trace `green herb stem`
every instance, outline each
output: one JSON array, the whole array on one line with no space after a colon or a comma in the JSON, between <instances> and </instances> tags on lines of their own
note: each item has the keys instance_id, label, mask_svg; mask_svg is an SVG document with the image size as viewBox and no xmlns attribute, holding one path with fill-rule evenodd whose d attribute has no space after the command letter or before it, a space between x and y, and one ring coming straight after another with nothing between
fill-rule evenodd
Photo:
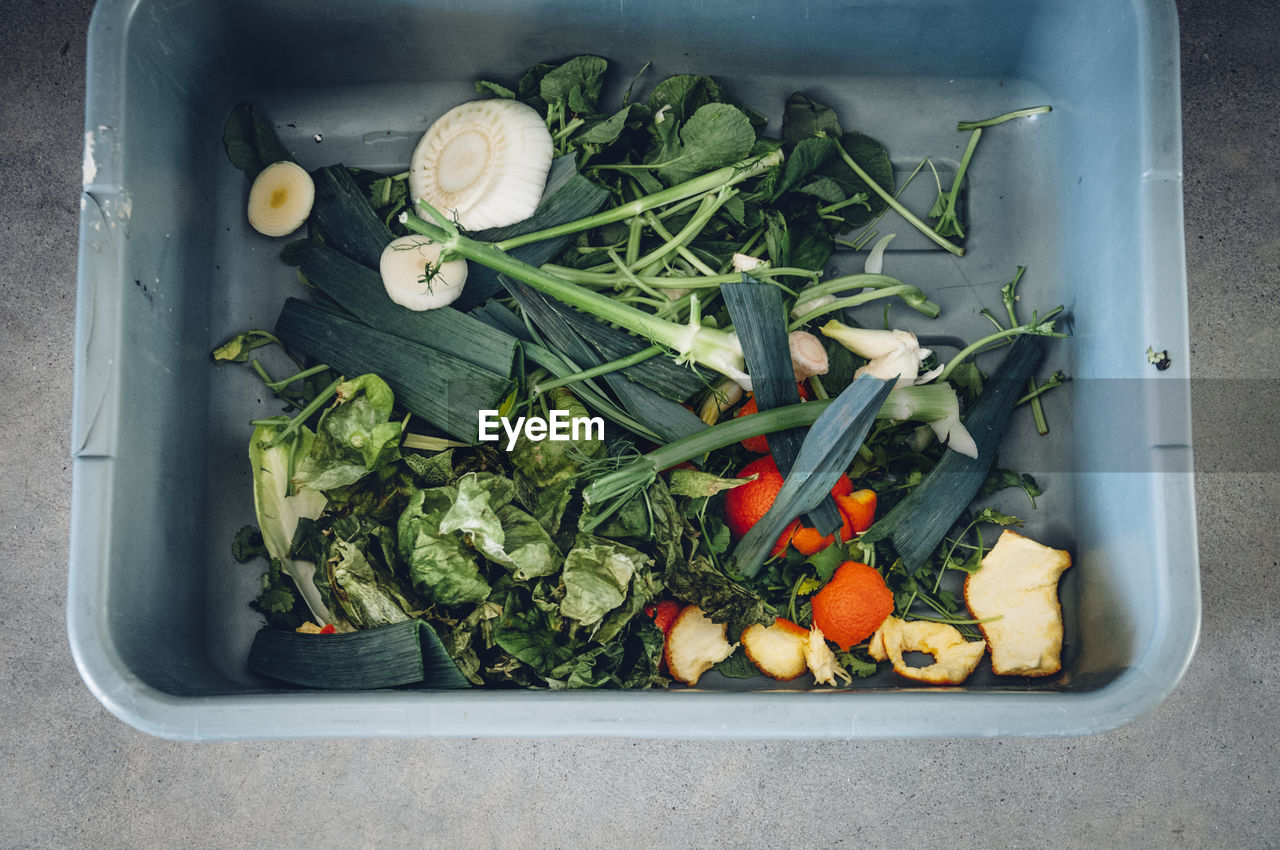
<instances>
[{"instance_id":1,"label":"green herb stem","mask_svg":"<svg viewBox=\"0 0 1280 850\"><path fill-rule=\"evenodd\" d=\"M964 248L956 245L940 235L932 228L909 210L891 194L877 183L847 152L842 145L837 143L836 147L843 161L883 200L908 222L936 244L956 256L963 256Z\"/></svg>"},{"instance_id":2,"label":"green herb stem","mask_svg":"<svg viewBox=\"0 0 1280 850\"><path fill-rule=\"evenodd\" d=\"M795 330L824 315L845 309L855 307L881 299L898 296L907 304L925 315L934 318L940 314L940 307L926 299L919 287L903 284L898 286L891 286L860 294L837 299L814 309L792 321L787 330ZM803 297L808 301L811 296L806 292Z\"/></svg>"},{"instance_id":3,"label":"green herb stem","mask_svg":"<svg viewBox=\"0 0 1280 850\"><path fill-rule=\"evenodd\" d=\"M710 192L715 192L761 174L783 163L783 155L780 149L753 158L738 166L727 166L665 189L595 214L560 225L506 239L494 245L501 250L509 250L518 246L578 233L609 224L628 220L650 210Z\"/></svg>"},{"instance_id":4,"label":"green herb stem","mask_svg":"<svg viewBox=\"0 0 1280 850\"><path fill-rule=\"evenodd\" d=\"M577 307L608 321L650 337L656 342L677 348L687 329L680 325L656 319L649 313L620 303L615 299L577 285L541 268L532 266L509 255L499 245L477 241L462 235L453 227L432 224L412 214L406 214L404 222L409 229L426 236L439 243L449 253L481 264L526 284L571 306ZM427 205L421 204L434 218L440 215Z\"/></svg>"},{"instance_id":5,"label":"green herb stem","mask_svg":"<svg viewBox=\"0 0 1280 850\"><path fill-rule=\"evenodd\" d=\"M664 445L598 478L584 490L584 501L589 505L603 505L618 500L619 505L636 492L648 486L659 472L682 463L700 458L712 451L732 445L755 435L811 425L833 401L827 400L785 406L758 412L750 416L725 421ZM606 511L592 517L596 523L604 521L613 511Z\"/></svg>"},{"instance_id":6,"label":"green herb stem","mask_svg":"<svg viewBox=\"0 0 1280 850\"><path fill-rule=\"evenodd\" d=\"M1028 335L1048 336L1058 338L1068 338L1068 334L1048 330L1052 325L1051 318L1062 310L1062 307L1057 307L1044 317L1044 319L1006 329L984 337L969 345L954 356L937 377L937 381L945 381L954 370L965 360L991 345L1017 336Z\"/></svg>"},{"instance_id":7,"label":"green herb stem","mask_svg":"<svg viewBox=\"0 0 1280 850\"><path fill-rule=\"evenodd\" d=\"M991 118L978 121L966 122L957 122L957 131L965 131L994 126L1018 118L1052 112L1052 107L1048 105L1020 109Z\"/></svg>"},{"instance_id":8,"label":"green herb stem","mask_svg":"<svg viewBox=\"0 0 1280 850\"><path fill-rule=\"evenodd\" d=\"M288 422L288 424L267 443L263 448L273 448L286 438L290 438L308 419L318 411L336 394L337 390L343 379L339 377L318 394L313 400Z\"/></svg>"},{"instance_id":9,"label":"green herb stem","mask_svg":"<svg viewBox=\"0 0 1280 850\"><path fill-rule=\"evenodd\" d=\"M946 196L938 216L939 220L937 230L943 233L953 233L961 238L965 236L963 228L956 215L956 205L963 180L982 134L981 126L973 129L970 139L958 167L949 192Z\"/></svg>"},{"instance_id":10,"label":"green herb stem","mask_svg":"<svg viewBox=\"0 0 1280 850\"><path fill-rule=\"evenodd\" d=\"M658 235L665 239L663 244L647 255L640 257L631 266L632 271L642 274L657 267L673 253L679 252L701 272L714 275L714 271L703 264L686 247L702 230L735 191L727 187L715 193L706 195L693 215L677 235L672 236L655 218L650 223Z\"/></svg>"},{"instance_id":11,"label":"green herb stem","mask_svg":"<svg viewBox=\"0 0 1280 850\"><path fill-rule=\"evenodd\" d=\"M697 233L690 234L688 238L682 238L671 234L657 217L650 211L645 214L645 220L658 236L665 240L667 244L675 244L675 250L699 272L706 276L712 276L717 273L704 263L688 248L688 244ZM631 264L634 269L643 269L643 262L640 258ZM711 219L709 215L702 226ZM685 228L682 234L689 229Z\"/></svg>"},{"instance_id":12,"label":"green herb stem","mask_svg":"<svg viewBox=\"0 0 1280 850\"><path fill-rule=\"evenodd\" d=\"M667 288L678 289L718 289L723 283L732 283L742 280L740 271L706 276L680 276L626 275L627 279L657 289ZM610 272L590 270L581 270L545 263L541 268L570 282L585 286L620 287L620 272ZM775 278L798 277L815 280L821 277L817 272L799 268L783 267L754 269L751 273L753 277L776 285Z\"/></svg>"},{"instance_id":13,"label":"green herb stem","mask_svg":"<svg viewBox=\"0 0 1280 850\"><path fill-rule=\"evenodd\" d=\"M541 394L556 388L591 379L616 371L629 368L665 352L664 347L657 345L653 345L631 355L613 360L575 374L533 384L531 388L535 394Z\"/></svg>"},{"instance_id":14,"label":"green herb stem","mask_svg":"<svg viewBox=\"0 0 1280 850\"><path fill-rule=\"evenodd\" d=\"M263 377L264 383L267 387L278 393L293 383L327 371L329 367L323 363L301 371L284 379L276 380L270 380L264 371L259 371L260 376ZM254 364L256 370L261 368L255 359Z\"/></svg>"},{"instance_id":15,"label":"green herb stem","mask_svg":"<svg viewBox=\"0 0 1280 850\"><path fill-rule=\"evenodd\" d=\"M587 381L582 381L574 391L575 395L587 406L636 434L658 443L662 442L662 437L632 417L597 390ZM582 371L576 365L549 349L533 343L523 343L522 348L528 358L558 377L565 377L578 374ZM538 396L539 400L545 396Z\"/></svg>"},{"instance_id":16,"label":"green herb stem","mask_svg":"<svg viewBox=\"0 0 1280 850\"><path fill-rule=\"evenodd\" d=\"M1042 392L1051 387L1038 388L1036 380L1033 376L1028 383L1028 395L1015 404L1021 404L1026 401L1030 401L1035 426L1039 435L1044 436L1049 433L1049 427L1042 403L1039 397ZM1002 295L1011 326L1018 324L1016 313L1016 288L1026 270L1025 266L1018 266L1014 278L1002 290Z\"/></svg>"}]
</instances>

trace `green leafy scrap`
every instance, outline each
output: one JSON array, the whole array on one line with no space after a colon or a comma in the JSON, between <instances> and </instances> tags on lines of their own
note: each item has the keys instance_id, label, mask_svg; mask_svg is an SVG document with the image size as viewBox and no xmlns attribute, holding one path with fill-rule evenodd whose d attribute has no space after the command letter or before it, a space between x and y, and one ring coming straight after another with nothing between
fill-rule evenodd
<instances>
[{"instance_id":1,"label":"green leafy scrap","mask_svg":"<svg viewBox=\"0 0 1280 850\"><path fill-rule=\"evenodd\" d=\"M644 163L669 184L679 183L704 172L742 161L751 153L756 141L755 130L747 116L737 107L722 103L707 103L682 123L668 111L654 112L653 123L660 145Z\"/></svg>"},{"instance_id":2,"label":"green leafy scrap","mask_svg":"<svg viewBox=\"0 0 1280 850\"><path fill-rule=\"evenodd\" d=\"M440 521L441 534L462 533L468 544L487 559L513 572L517 579L524 580L552 574L559 569L564 558L545 529L532 516L510 504L515 495L515 485L508 479L488 473L469 473L458 481L454 503Z\"/></svg>"},{"instance_id":3,"label":"green leafy scrap","mask_svg":"<svg viewBox=\"0 0 1280 850\"><path fill-rule=\"evenodd\" d=\"M579 535L574 548L566 555L562 575L566 593L559 607L563 616L587 626L595 625L609 612L622 605L626 598L633 576L651 562L651 558L640 551L606 539L583 533Z\"/></svg>"},{"instance_id":4,"label":"green leafy scrap","mask_svg":"<svg viewBox=\"0 0 1280 850\"><path fill-rule=\"evenodd\" d=\"M322 491L353 483L399 455L398 445L402 434L402 423L388 421L394 404L394 396L385 382L375 375L367 374L340 384L337 390L337 403L322 414L317 427L317 436L310 450L299 466L294 479L298 484Z\"/></svg>"},{"instance_id":5,"label":"green leafy scrap","mask_svg":"<svg viewBox=\"0 0 1280 850\"><path fill-rule=\"evenodd\" d=\"M672 595L681 600L698 606L712 621L726 623L731 633L736 634L752 623L771 624L779 613L759 593L715 567L707 557L697 556L688 560L670 564L665 572L664 581Z\"/></svg>"},{"instance_id":6,"label":"green leafy scrap","mask_svg":"<svg viewBox=\"0 0 1280 850\"><path fill-rule=\"evenodd\" d=\"M491 587L482 573L474 551L467 548L458 536L441 533L441 522L453 505L457 490L451 486L420 490L412 499L397 523L398 554L408 565L408 571L414 589L428 601L446 605L458 605L481 602L488 597Z\"/></svg>"},{"instance_id":7,"label":"green leafy scrap","mask_svg":"<svg viewBox=\"0 0 1280 850\"><path fill-rule=\"evenodd\" d=\"M280 141L273 125L259 106L251 102L242 102L232 109L224 125L223 142L226 153L231 163L245 174L247 179L252 180L269 165L281 161L293 161L293 157Z\"/></svg>"}]
</instances>

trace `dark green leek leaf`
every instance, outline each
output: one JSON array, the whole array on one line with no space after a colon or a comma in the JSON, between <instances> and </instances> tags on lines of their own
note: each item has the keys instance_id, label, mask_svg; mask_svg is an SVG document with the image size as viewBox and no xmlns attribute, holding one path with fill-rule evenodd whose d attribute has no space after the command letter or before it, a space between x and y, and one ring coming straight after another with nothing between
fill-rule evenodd
<instances>
[{"instance_id":1,"label":"dark green leek leaf","mask_svg":"<svg viewBox=\"0 0 1280 850\"><path fill-rule=\"evenodd\" d=\"M776 287L756 281L744 273L742 281L722 285L721 292L741 344L758 410L762 411L802 403L794 373L781 291ZM774 432L768 436L768 447L779 469L785 477L790 472L807 433L803 427ZM834 501L828 498L814 505L809 520L825 536L841 526L841 518Z\"/></svg>"},{"instance_id":2,"label":"dark green leek leaf","mask_svg":"<svg viewBox=\"0 0 1280 850\"><path fill-rule=\"evenodd\" d=\"M404 407L459 440L475 444L478 432L478 410L498 408L510 389L511 379L466 361L372 328L328 310L310 305L295 299L288 299L278 320L276 334L287 344L306 353L345 375L376 374L384 379Z\"/></svg>"},{"instance_id":3,"label":"dark green leek leaf","mask_svg":"<svg viewBox=\"0 0 1280 850\"><path fill-rule=\"evenodd\" d=\"M534 338L522 321L509 307L496 300L490 299L469 311L469 315L493 328L503 331L515 338L525 342L534 342Z\"/></svg>"},{"instance_id":4,"label":"dark green leek leaf","mask_svg":"<svg viewBox=\"0 0 1280 850\"><path fill-rule=\"evenodd\" d=\"M828 496L832 487L849 466L893 384L864 374L856 380L827 407L811 427L792 468L770 509L742 538L734 552L738 570L747 577L754 576L768 557L778 537L792 519L811 510Z\"/></svg>"},{"instance_id":5,"label":"dark green leek leaf","mask_svg":"<svg viewBox=\"0 0 1280 850\"><path fill-rule=\"evenodd\" d=\"M758 411L802 403L794 375L781 290L776 287L757 281L744 273L741 281L723 284L720 290L741 345ZM805 429L795 428L769 434L769 446L780 471L787 475L804 439Z\"/></svg>"},{"instance_id":6,"label":"dark green leek leaf","mask_svg":"<svg viewBox=\"0 0 1280 850\"><path fill-rule=\"evenodd\" d=\"M616 373L609 373L600 378L617 396L623 407L642 424L668 442L706 428L706 424L688 409ZM521 282L500 275L500 280L531 321L556 349L582 370L604 362L565 319L561 311L567 308Z\"/></svg>"},{"instance_id":7,"label":"dark green leek leaf","mask_svg":"<svg viewBox=\"0 0 1280 850\"><path fill-rule=\"evenodd\" d=\"M659 355L621 370L627 377L674 401L681 402L707 387L707 380L691 368L677 364L672 357ZM552 302L568 323L597 350L605 361L620 359L648 347L647 342L583 312L564 307Z\"/></svg>"},{"instance_id":8,"label":"dark green leek leaf","mask_svg":"<svg viewBox=\"0 0 1280 850\"><path fill-rule=\"evenodd\" d=\"M963 421L978 447L978 458L971 458L954 451L947 451L920 484L869 529L861 539L868 544L891 537L895 549L909 569L914 570L922 566L978 492L990 470L1010 413L1043 355L1042 341L1032 336L1019 336L1009 348L1005 357L987 382L982 394Z\"/></svg>"},{"instance_id":9,"label":"dark green leek leaf","mask_svg":"<svg viewBox=\"0 0 1280 850\"><path fill-rule=\"evenodd\" d=\"M607 202L609 195L607 190L578 173L574 155L565 155L554 159L539 206L529 218L511 225L477 232L473 236L484 241L497 241L538 231L575 220L595 213ZM502 290L497 273L483 264L471 263L467 282L462 294L452 305L457 309L466 312ZM511 256L533 266L540 266L556 257L570 244L571 238L566 236L522 245L509 250Z\"/></svg>"},{"instance_id":10,"label":"dark green leek leaf","mask_svg":"<svg viewBox=\"0 0 1280 850\"><path fill-rule=\"evenodd\" d=\"M305 687L350 690L364 690L420 683L430 688L451 689L469 687L468 683L446 651L433 630L421 620L406 620L396 624L351 633L318 635L264 628L256 634L249 656L249 668L255 672L277 680Z\"/></svg>"},{"instance_id":11,"label":"dark green leek leaf","mask_svg":"<svg viewBox=\"0 0 1280 850\"><path fill-rule=\"evenodd\" d=\"M378 270L383 250L395 237L370 204L368 196L344 166L336 165L317 169L311 174L315 185L315 197L309 220L310 225L322 238L325 243L370 269Z\"/></svg>"},{"instance_id":12,"label":"dark green leek leaf","mask_svg":"<svg viewBox=\"0 0 1280 850\"><path fill-rule=\"evenodd\" d=\"M516 339L510 334L485 323L450 306L426 311L412 311L397 305L388 298L380 274L326 244L314 244L304 253L300 266L308 281L370 327L446 353L493 372L510 376L516 353Z\"/></svg>"}]
</instances>

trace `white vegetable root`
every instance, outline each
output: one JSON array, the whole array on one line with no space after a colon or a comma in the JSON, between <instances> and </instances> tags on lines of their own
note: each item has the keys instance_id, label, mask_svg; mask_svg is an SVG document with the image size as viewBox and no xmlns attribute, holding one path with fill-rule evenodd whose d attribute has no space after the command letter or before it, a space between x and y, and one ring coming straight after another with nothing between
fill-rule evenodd
<instances>
[{"instance_id":1,"label":"white vegetable root","mask_svg":"<svg viewBox=\"0 0 1280 850\"><path fill-rule=\"evenodd\" d=\"M492 99L466 102L446 112L425 133L412 155L409 176L410 195L415 202L422 200L454 219L466 231L511 225L530 216L539 204L554 153L553 140L541 116L533 108L513 100Z\"/></svg>"}]
</instances>

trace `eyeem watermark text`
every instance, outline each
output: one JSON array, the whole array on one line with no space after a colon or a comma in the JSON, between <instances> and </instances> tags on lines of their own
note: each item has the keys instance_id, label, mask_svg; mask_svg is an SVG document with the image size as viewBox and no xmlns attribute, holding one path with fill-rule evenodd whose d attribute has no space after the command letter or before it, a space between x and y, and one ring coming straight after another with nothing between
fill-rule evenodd
<instances>
[{"instance_id":1,"label":"eyeem watermark text","mask_svg":"<svg viewBox=\"0 0 1280 850\"><path fill-rule=\"evenodd\" d=\"M535 416L511 418L500 416L498 410L479 410L478 415L478 437L480 441L500 442L504 433L507 439L506 451L513 450L521 433L530 441L552 440L559 441L603 440L604 434L604 420L600 417L585 417L571 416L566 410L552 409L547 418Z\"/></svg>"}]
</instances>

